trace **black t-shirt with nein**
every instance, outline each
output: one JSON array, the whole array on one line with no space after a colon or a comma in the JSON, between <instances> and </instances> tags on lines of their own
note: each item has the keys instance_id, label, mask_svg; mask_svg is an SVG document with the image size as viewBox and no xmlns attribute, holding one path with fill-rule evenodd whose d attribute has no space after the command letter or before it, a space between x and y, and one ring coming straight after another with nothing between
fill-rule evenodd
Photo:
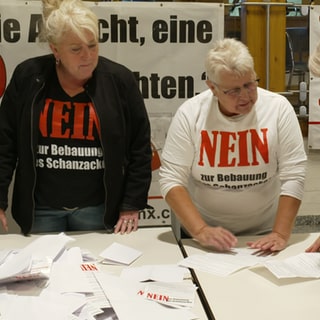
<instances>
[{"instance_id":1,"label":"black t-shirt with nein","mask_svg":"<svg viewBox=\"0 0 320 320\"><path fill-rule=\"evenodd\" d=\"M97 205L104 202L104 194L103 177L104 169L103 154L100 142L99 131L99 124L94 107L87 94L83 92L73 97L68 96L61 87L56 76L50 83L47 97L39 119L39 134L36 165L37 171L37 180L35 194L36 206L56 208L71 208Z\"/></svg>"}]
</instances>

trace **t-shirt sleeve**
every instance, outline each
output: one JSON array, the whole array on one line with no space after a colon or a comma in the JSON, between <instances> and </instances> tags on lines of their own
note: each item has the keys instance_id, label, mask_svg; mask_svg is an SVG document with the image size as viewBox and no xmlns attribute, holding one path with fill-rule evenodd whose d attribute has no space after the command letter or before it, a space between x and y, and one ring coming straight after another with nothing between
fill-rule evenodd
<instances>
[{"instance_id":1,"label":"t-shirt sleeve","mask_svg":"<svg viewBox=\"0 0 320 320\"><path fill-rule=\"evenodd\" d=\"M160 169L160 181L159 179L161 193L164 198L165 198L167 194L173 187L178 186L182 186L187 188L190 171L190 167L178 165L169 162L165 160L163 160Z\"/></svg>"},{"instance_id":2,"label":"t-shirt sleeve","mask_svg":"<svg viewBox=\"0 0 320 320\"><path fill-rule=\"evenodd\" d=\"M180 108L176 113L173 119L169 128L165 144L161 155L163 159L173 164L191 167L194 157L195 150L194 143L194 129L189 116L185 109Z\"/></svg>"},{"instance_id":3,"label":"t-shirt sleeve","mask_svg":"<svg viewBox=\"0 0 320 320\"><path fill-rule=\"evenodd\" d=\"M306 173L306 163L307 159L304 147L303 139L298 120L296 115L291 105L288 105L282 110L279 122L279 131L280 129L279 138L280 151L279 158L279 173L281 184L281 195L288 195L301 200L303 195L305 177Z\"/></svg>"}]
</instances>

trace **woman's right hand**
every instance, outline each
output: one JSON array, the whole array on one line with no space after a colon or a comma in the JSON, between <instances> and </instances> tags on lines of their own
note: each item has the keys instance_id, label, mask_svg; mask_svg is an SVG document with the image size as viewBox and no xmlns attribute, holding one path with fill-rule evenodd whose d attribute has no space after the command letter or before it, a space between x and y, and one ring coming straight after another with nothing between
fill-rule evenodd
<instances>
[{"instance_id":1,"label":"woman's right hand","mask_svg":"<svg viewBox=\"0 0 320 320\"><path fill-rule=\"evenodd\" d=\"M237 238L229 231L221 227L213 227L206 225L199 230L193 237L196 240L204 247L212 247L219 251L227 251L232 249L237 243Z\"/></svg>"},{"instance_id":2,"label":"woman's right hand","mask_svg":"<svg viewBox=\"0 0 320 320\"><path fill-rule=\"evenodd\" d=\"M313 243L313 244L304 251L308 252L316 252L320 251L320 237L318 237Z\"/></svg>"},{"instance_id":3,"label":"woman's right hand","mask_svg":"<svg viewBox=\"0 0 320 320\"><path fill-rule=\"evenodd\" d=\"M2 209L0 209L0 221L4 230L7 232L8 232L8 227L6 215L5 211Z\"/></svg>"}]
</instances>

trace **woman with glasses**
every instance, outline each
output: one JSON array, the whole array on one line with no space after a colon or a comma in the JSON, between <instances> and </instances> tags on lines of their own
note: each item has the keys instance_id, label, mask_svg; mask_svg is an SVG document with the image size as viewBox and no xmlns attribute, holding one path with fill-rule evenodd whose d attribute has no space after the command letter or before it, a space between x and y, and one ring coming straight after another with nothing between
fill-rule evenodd
<instances>
[{"instance_id":1,"label":"woman with glasses","mask_svg":"<svg viewBox=\"0 0 320 320\"><path fill-rule=\"evenodd\" d=\"M206 68L208 89L183 103L173 118L162 154L161 178L160 182L162 194L180 221L185 232L204 246L223 251L231 249L237 242L237 235L261 235L258 240L247 243L252 248L268 252L278 251L284 249L290 236L303 194L306 166L306 156L301 132L297 118L292 106L285 97L258 87L258 79L254 69L253 58L244 44L234 39L224 39L216 42L208 53L205 64Z\"/></svg>"}]
</instances>

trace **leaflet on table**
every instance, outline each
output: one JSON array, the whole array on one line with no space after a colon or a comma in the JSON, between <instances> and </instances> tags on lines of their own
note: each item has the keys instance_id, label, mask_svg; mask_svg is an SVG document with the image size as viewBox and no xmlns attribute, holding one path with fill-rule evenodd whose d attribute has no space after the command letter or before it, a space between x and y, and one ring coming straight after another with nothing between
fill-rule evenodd
<instances>
[{"instance_id":1,"label":"leaflet on table","mask_svg":"<svg viewBox=\"0 0 320 320\"><path fill-rule=\"evenodd\" d=\"M62 234L57 235L45 235L36 239L24 248L19 250L12 250L8 253L2 255L0 267L0 283L6 283L14 281L30 280L33 279L48 278L50 273L51 267L54 260L65 248L66 243L74 239Z\"/></svg>"},{"instance_id":2,"label":"leaflet on table","mask_svg":"<svg viewBox=\"0 0 320 320\"><path fill-rule=\"evenodd\" d=\"M190 279L191 275L189 269L187 268L175 265L145 265L138 267L128 267L123 269L121 273L121 278L126 278L129 280L133 280L142 282L143 281L149 281L172 282L179 282L185 279Z\"/></svg>"},{"instance_id":3,"label":"leaflet on table","mask_svg":"<svg viewBox=\"0 0 320 320\"><path fill-rule=\"evenodd\" d=\"M218 276L227 276L237 271L247 267L253 266L257 264L271 258L266 256L255 254L253 254L257 252L249 248L235 248L228 252L213 252L202 254L192 255L182 260L179 264L181 266L187 267L201 271L211 273Z\"/></svg>"},{"instance_id":4,"label":"leaflet on table","mask_svg":"<svg viewBox=\"0 0 320 320\"><path fill-rule=\"evenodd\" d=\"M95 264L82 263L80 267L81 267L82 273L86 275L89 283L91 287L91 292L87 292L85 295L86 299L86 304L77 312L73 314L77 315L81 319L90 319L94 320L99 319L107 319L118 320L118 317L115 311L111 305L108 299L96 278L96 273L99 273L99 270Z\"/></svg>"},{"instance_id":5,"label":"leaflet on table","mask_svg":"<svg viewBox=\"0 0 320 320\"><path fill-rule=\"evenodd\" d=\"M236 248L228 253L211 253L192 255L182 260L178 265L201 271L211 273L218 276L227 276L244 268L252 267L258 265L266 267L270 271L278 278L292 278L296 277L309 278L320 278L320 255L318 252L314 253L301 253L283 260L276 256L262 255L258 255L249 248Z\"/></svg>"},{"instance_id":6,"label":"leaflet on table","mask_svg":"<svg viewBox=\"0 0 320 320\"><path fill-rule=\"evenodd\" d=\"M4 293L0 294L0 308L1 312L0 319L3 320L24 319L41 320L45 319L47 320L68 319L72 319L72 314L78 310L85 302L84 297L77 295L68 295L62 296L56 293L51 293L48 295L44 294L39 296L31 296L13 295Z\"/></svg>"},{"instance_id":7,"label":"leaflet on table","mask_svg":"<svg viewBox=\"0 0 320 320\"><path fill-rule=\"evenodd\" d=\"M120 244L116 242L115 242L101 252L99 256L103 258L102 262L100 263L107 264L112 264L129 265L142 255L142 252L128 246Z\"/></svg>"},{"instance_id":8,"label":"leaflet on table","mask_svg":"<svg viewBox=\"0 0 320 320\"><path fill-rule=\"evenodd\" d=\"M0 250L0 267L2 263L4 263L7 258L10 254L15 252L15 250L10 249L6 249L4 250Z\"/></svg>"},{"instance_id":9,"label":"leaflet on table","mask_svg":"<svg viewBox=\"0 0 320 320\"><path fill-rule=\"evenodd\" d=\"M119 320L114 310L111 306L107 306L102 309L88 303L85 295L72 293L62 295L51 291L45 290L40 296L30 296L12 295L5 293L0 294L0 308L1 312L0 316L0 320L22 319L43 320L43 319L50 320L64 319L73 320L83 320L108 319Z\"/></svg>"},{"instance_id":10,"label":"leaflet on table","mask_svg":"<svg viewBox=\"0 0 320 320\"><path fill-rule=\"evenodd\" d=\"M267 268L278 278L293 278L297 277L308 278L320 278L320 255L318 251L314 253L301 253L297 255L288 258L284 260L270 260L263 263L263 265Z\"/></svg>"},{"instance_id":11,"label":"leaflet on table","mask_svg":"<svg viewBox=\"0 0 320 320\"><path fill-rule=\"evenodd\" d=\"M86 304L74 314L78 316L81 319L91 319L95 320L98 315L103 319L111 319L118 320L117 316L108 299L96 278L96 274L100 273L99 266L94 262L83 262L83 253L79 247L73 247L64 251L54 263L52 269L48 289L53 290L62 294L67 293L80 292L86 295Z\"/></svg>"},{"instance_id":12,"label":"leaflet on table","mask_svg":"<svg viewBox=\"0 0 320 320\"><path fill-rule=\"evenodd\" d=\"M195 295L197 288L194 284L190 282L170 283L153 282L149 282L145 284L144 289L139 290L138 295L140 295L146 299L160 303L167 306L178 308L192 308L194 304L195 299Z\"/></svg>"},{"instance_id":13,"label":"leaflet on table","mask_svg":"<svg viewBox=\"0 0 320 320\"><path fill-rule=\"evenodd\" d=\"M191 312L190 307L193 304L195 288L191 281L184 284L180 283L172 286L180 289L176 289L170 290L168 284L158 284L158 288L150 286L151 283L141 283L136 281L132 281L104 273L97 273L96 276L117 315L119 320L135 319L144 320L189 320L198 319L198 317ZM178 300L175 306L171 305L166 305L161 301L155 301L158 300L171 300L164 297L163 299L160 298L161 292L170 292L170 297ZM144 295L145 292L151 292L152 289L155 299L147 299ZM180 300L180 292L184 290L190 293L186 295L183 293ZM158 293L159 295L157 300L156 298ZM186 288L182 286L186 284Z\"/></svg>"},{"instance_id":14,"label":"leaflet on table","mask_svg":"<svg viewBox=\"0 0 320 320\"><path fill-rule=\"evenodd\" d=\"M29 257L18 255L11 258L8 256L8 260L5 264L4 262L3 269L0 265L0 284L3 284L13 282L29 280L42 279L49 279L52 262L50 259L37 260L33 260L29 255ZM21 262L21 265L17 268L14 267Z\"/></svg>"},{"instance_id":15,"label":"leaflet on table","mask_svg":"<svg viewBox=\"0 0 320 320\"><path fill-rule=\"evenodd\" d=\"M113 320L119 319L94 274L101 272L98 267L94 262L86 263L82 262L82 253L79 247L74 247L67 249L53 262L49 278L45 286L39 287L38 282L28 281L28 287L35 286L33 291L30 287L27 295L35 297L27 300L25 297L26 285L17 286L17 283L7 284L8 293L11 286L15 285L14 291L17 295L6 295L9 304L13 304L25 309L23 318L19 313L20 311L6 308L8 317L3 319L43 319L44 312L42 308L49 310L61 310L53 313L57 317L54 319L79 319L94 320L97 315L103 319L108 319L111 314ZM37 305L42 311L42 318L38 318L38 311L33 310ZM26 310L24 304L29 303L31 307ZM65 304L69 306L69 309L64 309ZM4 297L0 293L0 300ZM44 318L49 319L51 315ZM0 302L0 310L2 311Z\"/></svg>"}]
</instances>

